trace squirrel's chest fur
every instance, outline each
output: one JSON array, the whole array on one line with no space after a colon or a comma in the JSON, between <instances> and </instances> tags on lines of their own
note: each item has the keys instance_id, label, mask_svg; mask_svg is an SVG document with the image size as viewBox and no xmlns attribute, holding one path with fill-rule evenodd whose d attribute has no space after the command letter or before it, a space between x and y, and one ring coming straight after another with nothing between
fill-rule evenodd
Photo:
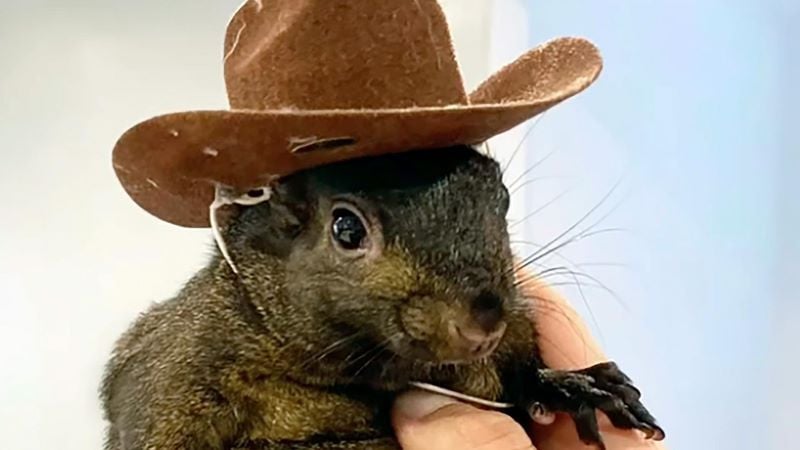
<instances>
[{"instance_id":1,"label":"squirrel's chest fur","mask_svg":"<svg viewBox=\"0 0 800 450\"><path fill-rule=\"evenodd\" d=\"M369 386L358 384L348 385L341 380L334 382L310 368L298 380L297 372L289 376L292 367L299 367L308 361L308 354L283 350L271 363L261 363L251 358L233 363L223 371L224 377L218 380L227 397L240 408L236 413L242 426L242 434L250 441L306 441L321 437L379 437L391 435L390 418L391 401L399 386L395 381L384 386L380 380ZM406 367L403 374L386 374L390 376L434 383L472 395L495 400L503 394L499 373L493 361L488 360L471 364L443 367ZM265 360L276 356L271 354Z\"/></svg>"},{"instance_id":2,"label":"squirrel's chest fur","mask_svg":"<svg viewBox=\"0 0 800 450\"><path fill-rule=\"evenodd\" d=\"M337 437L350 436L375 437L389 433L386 418L388 403L376 398L371 402L363 398L354 398L341 392L333 392L323 388L308 386L277 378L272 378L255 381L232 377L222 381L231 394L238 397L238 407L242 409L237 411L244 436L242 437L252 441L304 441L321 436Z\"/></svg>"},{"instance_id":3,"label":"squirrel's chest fur","mask_svg":"<svg viewBox=\"0 0 800 450\"><path fill-rule=\"evenodd\" d=\"M266 375L269 370L237 366L233 365L226 371L228 375L220 381L230 396L237 398L241 409L237 412L248 440L257 441L304 441L322 436L331 437L357 436L366 438L390 435L389 416L393 392L358 386L313 386L282 377L277 373ZM503 389L495 366L488 361L444 370L419 370L415 379L434 382L473 395L496 400ZM256 372L263 375L253 377Z\"/></svg>"}]
</instances>

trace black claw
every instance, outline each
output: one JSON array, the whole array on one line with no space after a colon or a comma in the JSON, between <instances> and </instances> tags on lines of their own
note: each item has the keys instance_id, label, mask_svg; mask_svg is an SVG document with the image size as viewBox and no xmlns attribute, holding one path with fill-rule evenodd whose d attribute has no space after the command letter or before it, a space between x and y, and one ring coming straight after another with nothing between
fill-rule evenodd
<instances>
[{"instance_id":1,"label":"black claw","mask_svg":"<svg viewBox=\"0 0 800 450\"><path fill-rule=\"evenodd\" d=\"M571 413L579 438L584 444L596 446L599 450L605 450L606 448L599 431L595 409L587 405L581 405L575 412Z\"/></svg>"},{"instance_id":2,"label":"black claw","mask_svg":"<svg viewBox=\"0 0 800 450\"><path fill-rule=\"evenodd\" d=\"M547 409L539 402L533 402L528 406L527 411L532 420L536 415L543 415L547 413Z\"/></svg>"},{"instance_id":3,"label":"black claw","mask_svg":"<svg viewBox=\"0 0 800 450\"><path fill-rule=\"evenodd\" d=\"M627 405L632 414L642 423L647 426L648 430L642 429L649 439L659 440L663 440L665 436L664 431L657 425L656 420L642 404L638 400Z\"/></svg>"},{"instance_id":4,"label":"black claw","mask_svg":"<svg viewBox=\"0 0 800 450\"><path fill-rule=\"evenodd\" d=\"M640 422L627 408L622 402L617 402L612 407L600 408L606 415L614 426L621 429L638 429L643 430L650 427L649 426Z\"/></svg>"},{"instance_id":5,"label":"black claw","mask_svg":"<svg viewBox=\"0 0 800 450\"><path fill-rule=\"evenodd\" d=\"M665 437L665 433L662 428L657 425L652 424L654 425L651 425L653 429L653 434L648 437L648 438L656 441L660 441L664 439Z\"/></svg>"},{"instance_id":6,"label":"black claw","mask_svg":"<svg viewBox=\"0 0 800 450\"><path fill-rule=\"evenodd\" d=\"M630 402L627 406L631 413L638 418L641 422L654 425L656 424L656 420L643 405L638 401Z\"/></svg>"},{"instance_id":7,"label":"black claw","mask_svg":"<svg viewBox=\"0 0 800 450\"><path fill-rule=\"evenodd\" d=\"M611 362L599 364L576 372L546 370L540 371L541 389L534 400L528 399L524 406L530 406L539 402L543 408L550 411L567 413L572 416L579 436L584 443L596 446L601 449L605 448L598 430L596 410L601 410L607 415L614 426L621 429L636 429L642 431L649 439L660 440L664 439L664 432L656 423L655 419L640 402L641 393L626 375L620 371L616 364Z\"/></svg>"}]
</instances>

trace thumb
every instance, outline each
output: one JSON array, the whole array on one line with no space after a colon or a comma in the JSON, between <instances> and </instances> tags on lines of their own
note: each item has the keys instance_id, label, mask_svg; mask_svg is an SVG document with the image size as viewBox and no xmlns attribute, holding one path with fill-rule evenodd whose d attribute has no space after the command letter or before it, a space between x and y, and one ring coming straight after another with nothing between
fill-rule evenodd
<instances>
[{"instance_id":1,"label":"thumb","mask_svg":"<svg viewBox=\"0 0 800 450\"><path fill-rule=\"evenodd\" d=\"M392 419L397 438L403 450L533 450L534 448L525 430L509 416L496 411L481 410L448 397L417 390L413 390L399 396L393 408Z\"/></svg>"}]
</instances>

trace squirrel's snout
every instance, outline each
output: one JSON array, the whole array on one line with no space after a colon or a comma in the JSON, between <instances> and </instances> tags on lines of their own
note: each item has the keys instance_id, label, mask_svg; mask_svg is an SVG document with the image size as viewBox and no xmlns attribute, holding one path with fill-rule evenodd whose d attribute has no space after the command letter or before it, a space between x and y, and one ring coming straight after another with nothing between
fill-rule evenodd
<instances>
[{"instance_id":1,"label":"squirrel's snout","mask_svg":"<svg viewBox=\"0 0 800 450\"><path fill-rule=\"evenodd\" d=\"M481 327L461 324L461 326L455 322L450 322L449 327L450 341L453 346L465 355L465 359L479 359L487 356L496 349L506 329L506 322L499 322L493 330L488 332Z\"/></svg>"},{"instance_id":2,"label":"squirrel's snout","mask_svg":"<svg viewBox=\"0 0 800 450\"><path fill-rule=\"evenodd\" d=\"M487 357L497 348L505 334L507 326L506 317L508 310L507 304L503 298L487 289L478 291L471 296L467 295L454 299L441 296L426 296L414 297L401 308L400 313L403 329L409 341L405 347L400 348L400 352L410 357L439 362L449 362L454 363L472 361Z\"/></svg>"},{"instance_id":3,"label":"squirrel's snout","mask_svg":"<svg viewBox=\"0 0 800 450\"><path fill-rule=\"evenodd\" d=\"M503 301L501 297L489 292L483 292L474 298L469 305L469 313L461 320L453 320L448 325L449 342L456 351L465 355L465 359L477 359L485 357L495 350L505 332L506 324L503 320Z\"/></svg>"}]
</instances>

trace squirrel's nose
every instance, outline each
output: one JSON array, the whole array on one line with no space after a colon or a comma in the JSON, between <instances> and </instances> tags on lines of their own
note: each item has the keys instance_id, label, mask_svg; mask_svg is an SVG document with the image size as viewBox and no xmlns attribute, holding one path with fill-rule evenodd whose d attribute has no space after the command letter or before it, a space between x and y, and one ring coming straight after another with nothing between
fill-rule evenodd
<instances>
[{"instance_id":1,"label":"squirrel's nose","mask_svg":"<svg viewBox=\"0 0 800 450\"><path fill-rule=\"evenodd\" d=\"M496 330L503 316L503 300L498 295L488 292L483 292L472 300L470 311L472 318L479 327L488 334Z\"/></svg>"}]
</instances>

